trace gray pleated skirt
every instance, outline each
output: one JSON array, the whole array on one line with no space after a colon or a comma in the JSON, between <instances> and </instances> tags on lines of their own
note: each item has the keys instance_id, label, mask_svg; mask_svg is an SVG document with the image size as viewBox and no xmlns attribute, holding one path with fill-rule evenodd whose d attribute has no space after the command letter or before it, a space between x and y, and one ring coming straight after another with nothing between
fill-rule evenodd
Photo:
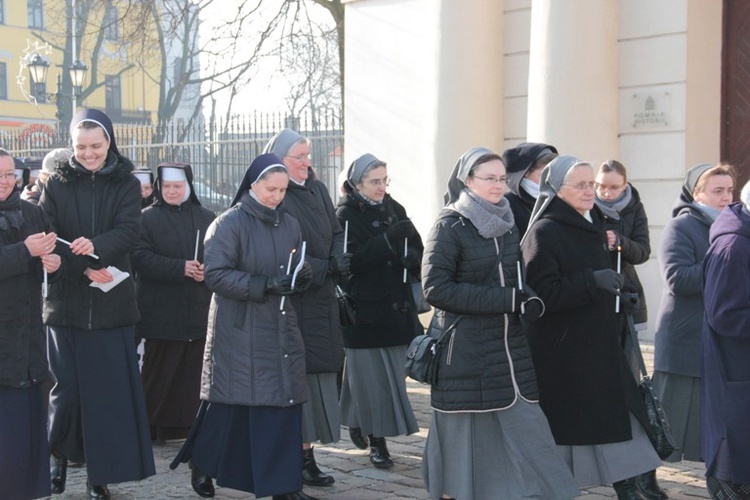
<instances>
[{"instance_id":1,"label":"gray pleated skirt","mask_svg":"<svg viewBox=\"0 0 750 500\"><path fill-rule=\"evenodd\" d=\"M308 390L308 401L302 405L302 434L304 443L311 443L317 441L323 444L339 441L341 424L336 373L322 373L318 374L307 374L306 379Z\"/></svg>"},{"instance_id":2,"label":"gray pleated skirt","mask_svg":"<svg viewBox=\"0 0 750 500\"><path fill-rule=\"evenodd\" d=\"M654 470L663 463L654 450L644 428L634 416L630 413L630 420L633 438L627 441L597 445L578 445L574 446L562 445L556 446L572 472L579 487L586 487L598 485L610 485L615 482L626 479Z\"/></svg>"},{"instance_id":3,"label":"gray pleated skirt","mask_svg":"<svg viewBox=\"0 0 750 500\"><path fill-rule=\"evenodd\" d=\"M340 404L342 423L350 427L358 427L362 429L363 434L383 437L412 434L420 430L406 392L404 365L406 357L406 346L393 346L395 347L364 349L346 349Z\"/></svg>"},{"instance_id":4,"label":"gray pleated skirt","mask_svg":"<svg viewBox=\"0 0 750 500\"><path fill-rule=\"evenodd\" d=\"M665 372L654 372L653 377L654 388L661 401L671 427L671 432L679 449L664 460L668 462L677 462L683 459L693 461L702 461L700 445L701 435L701 410L700 406L701 394L701 379L697 377L684 376Z\"/></svg>"},{"instance_id":5,"label":"gray pleated skirt","mask_svg":"<svg viewBox=\"0 0 750 500\"><path fill-rule=\"evenodd\" d=\"M423 477L431 498L439 498L443 493L462 500L539 498L540 499L570 499L580 494L570 471L558 453L547 420L538 404L520 399L508 409L473 413L448 413L433 411L428 437L425 446L422 464Z\"/></svg>"}]
</instances>

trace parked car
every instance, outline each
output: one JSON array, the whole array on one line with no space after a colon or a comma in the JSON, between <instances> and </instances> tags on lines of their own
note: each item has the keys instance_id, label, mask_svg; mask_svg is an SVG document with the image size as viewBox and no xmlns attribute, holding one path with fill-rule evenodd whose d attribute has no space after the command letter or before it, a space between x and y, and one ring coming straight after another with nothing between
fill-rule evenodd
<instances>
[{"instance_id":1,"label":"parked car","mask_svg":"<svg viewBox=\"0 0 750 500\"><path fill-rule=\"evenodd\" d=\"M194 180L193 185L195 192L202 204L202 205L218 214L226 210L229 206L232 200L231 197L218 193L201 181Z\"/></svg>"}]
</instances>

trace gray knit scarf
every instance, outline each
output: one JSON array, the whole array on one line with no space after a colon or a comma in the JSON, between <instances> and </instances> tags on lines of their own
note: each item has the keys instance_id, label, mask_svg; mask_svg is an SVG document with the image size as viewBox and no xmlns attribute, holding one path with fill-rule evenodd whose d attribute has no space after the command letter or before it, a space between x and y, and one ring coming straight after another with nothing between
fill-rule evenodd
<instances>
[{"instance_id":1,"label":"gray knit scarf","mask_svg":"<svg viewBox=\"0 0 750 500\"><path fill-rule=\"evenodd\" d=\"M601 200L598 196L594 199L596 204L606 216L615 220L620 220L620 213L630 202L632 198L632 192L631 185L627 184L626 188L621 195L617 199L610 201Z\"/></svg>"},{"instance_id":2,"label":"gray knit scarf","mask_svg":"<svg viewBox=\"0 0 750 500\"><path fill-rule=\"evenodd\" d=\"M470 220L478 230L480 236L486 239L498 237L506 233L514 227L514 218L509 203L506 198L502 198L499 203L493 204L483 199L472 192L465 187L460 193L458 199L445 207L455 211Z\"/></svg>"}]
</instances>

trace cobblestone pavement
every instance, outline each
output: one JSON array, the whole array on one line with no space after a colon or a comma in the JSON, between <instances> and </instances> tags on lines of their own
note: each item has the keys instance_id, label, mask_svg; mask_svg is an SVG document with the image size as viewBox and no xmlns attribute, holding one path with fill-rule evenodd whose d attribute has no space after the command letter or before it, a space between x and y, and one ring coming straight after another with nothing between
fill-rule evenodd
<instances>
[{"instance_id":1,"label":"cobblestone pavement","mask_svg":"<svg viewBox=\"0 0 750 500\"><path fill-rule=\"evenodd\" d=\"M354 447L349 440L347 430L342 428L342 440L337 444L316 446L315 456L322 470L333 475L336 481L333 486L325 488L305 487L305 492L322 500L408 500L429 498L423 486L420 468L422 450L428 431L430 413L429 402L429 387L408 380L407 384L408 392L420 426L420 433L388 439L388 446L396 465L390 470L379 470L372 467L369 462L367 452ZM157 475L142 481L110 485L112 499L199 499L189 485L189 468L183 464L174 472L167 467L182 443L177 441L154 447ZM658 469L657 474L660 485L668 494L670 499L693 499L710 498L706 490L703 463L682 462L675 464L666 464ZM80 468L69 468L68 486L64 494L53 496L55 500L87 499L85 486L86 482L85 470ZM596 487L588 489L578 498L586 500L617 498L611 487ZM243 499L255 499L254 495L224 488L217 488L216 500ZM652 356L652 346L644 344L644 356L650 365Z\"/></svg>"}]
</instances>

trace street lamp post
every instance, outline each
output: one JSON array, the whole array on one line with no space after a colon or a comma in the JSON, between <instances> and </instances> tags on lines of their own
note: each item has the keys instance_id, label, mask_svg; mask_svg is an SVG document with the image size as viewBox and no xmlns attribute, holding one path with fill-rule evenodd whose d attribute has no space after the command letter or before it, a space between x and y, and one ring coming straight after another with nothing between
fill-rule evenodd
<instances>
[{"instance_id":1,"label":"street lamp post","mask_svg":"<svg viewBox=\"0 0 750 500\"><path fill-rule=\"evenodd\" d=\"M56 117L58 121L58 131L59 137L63 137L65 129L64 118L66 105L70 100L71 104L71 118L75 113L76 101L80 94L87 73L88 67L79 60L76 60L68 69L73 88L71 95L64 94L62 87L62 78L60 73L57 77L57 88L55 94L45 94L46 98L56 103L57 109ZM50 63L37 52L31 59L27 65L31 81L37 91L39 83L45 83Z\"/></svg>"}]
</instances>

